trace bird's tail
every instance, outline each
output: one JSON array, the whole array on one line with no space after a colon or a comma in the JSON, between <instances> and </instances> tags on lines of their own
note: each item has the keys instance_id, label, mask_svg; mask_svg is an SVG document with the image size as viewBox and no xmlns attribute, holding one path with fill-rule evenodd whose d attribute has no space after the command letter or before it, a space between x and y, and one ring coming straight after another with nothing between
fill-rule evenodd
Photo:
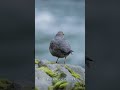
<instances>
[{"instance_id":1,"label":"bird's tail","mask_svg":"<svg viewBox=\"0 0 120 90\"><path fill-rule=\"evenodd\" d=\"M71 50L70 50L71 55L72 53L73 52L75 51Z\"/></svg>"}]
</instances>

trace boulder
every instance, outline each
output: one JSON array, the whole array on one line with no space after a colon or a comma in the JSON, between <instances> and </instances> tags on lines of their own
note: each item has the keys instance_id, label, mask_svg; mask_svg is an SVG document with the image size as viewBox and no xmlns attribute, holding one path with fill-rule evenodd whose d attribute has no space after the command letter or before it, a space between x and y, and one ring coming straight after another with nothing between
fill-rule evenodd
<instances>
[{"instance_id":1,"label":"boulder","mask_svg":"<svg viewBox=\"0 0 120 90\"><path fill-rule=\"evenodd\" d=\"M47 60L40 60L36 59L35 62L35 89L38 90L85 90L85 72L84 68L83 68L80 66L73 65L67 64L56 64L55 62L51 62Z\"/></svg>"}]
</instances>

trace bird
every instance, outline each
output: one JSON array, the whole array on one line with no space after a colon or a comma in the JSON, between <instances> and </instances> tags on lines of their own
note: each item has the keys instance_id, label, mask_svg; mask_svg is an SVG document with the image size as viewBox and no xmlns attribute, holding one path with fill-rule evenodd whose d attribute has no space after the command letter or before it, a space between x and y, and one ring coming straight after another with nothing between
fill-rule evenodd
<instances>
[{"instance_id":1,"label":"bird","mask_svg":"<svg viewBox=\"0 0 120 90\"><path fill-rule=\"evenodd\" d=\"M90 62L94 62L92 59L87 56L85 56L85 65L86 63L87 67L90 67Z\"/></svg>"},{"instance_id":2,"label":"bird","mask_svg":"<svg viewBox=\"0 0 120 90\"><path fill-rule=\"evenodd\" d=\"M64 60L64 64L65 64L66 58L69 54L72 54L73 50L71 50L71 47L69 43L64 37L64 33L61 31L59 31L51 41L50 43L49 50L52 55L56 57L57 57L56 63L58 63L58 59L61 58L65 58Z\"/></svg>"}]
</instances>

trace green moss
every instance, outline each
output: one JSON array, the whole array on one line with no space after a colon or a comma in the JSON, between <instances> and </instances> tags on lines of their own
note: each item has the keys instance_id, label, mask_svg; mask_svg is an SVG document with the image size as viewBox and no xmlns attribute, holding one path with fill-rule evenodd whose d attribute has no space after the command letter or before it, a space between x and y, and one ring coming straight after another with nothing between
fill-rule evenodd
<instances>
[{"instance_id":1,"label":"green moss","mask_svg":"<svg viewBox=\"0 0 120 90\"><path fill-rule=\"evenodd\" d=\"M36 88L35 86L35 90L38 90L37 86Z\"/></svg>"},{"instance_id":2,"label":"green moss","mask_svg":"<svg viewBox=\"0 0 120 90\"><path fill-rule=\"evenodd\" d=\"M80 79L80 75L75 72L70 68L66 65L65 64L65 68L70 72L72 76L78 79Z\"/></svg>"},{"instance_id":3,"label":"green moss","mask_svg":"<svg viewBox=\"0 0 120 90\"><path fill-rule=\"evenodd\" d=\"M59 73L61 74L58 74L57 78L61 79L59 78L65 78L66 76L67 75L63 72Z\"/></svg>"},{"instance_id":4,"label":"green moss","mask_svg":"<svg viewBox=\"0 0 120 90\"><path fill-rule=\"evenodd\" d=\"M58 87L61 88L67 88L65 87L69 84L67 82L62 84Z\"/></svg>"},{"instance_id":5,"label":"green moss","mask_svg":"<svg viewBox=\"0 0 120 90\"><path fill-rule=\"evenodd\" d=\"M58 81L54 86L54 88L58 88L61 84L65 83L67 81Z\"/></svg>"},{"instance_id":6,"label":"green moss","mask_svg":"<svg viewBox=\"0 0 120 90\"><path fill-rule=\"evenodd\" d=\"M68 82L66 80L62 80L62 77L64 79L64 75L65 75L67 74L60 73L58 76L53 78L53 83L52 87L53 85L53 90L62 89L60 88L65 89L68 84Z\"/></svg>"},{"instance_id":7,"label":"green moss","mask_svg":"<svg viewBox=\"0 0 120 90\"><path fill-rule=\"evenodd\" d=\"M56 71L56 73L57 75L54 77L53 78L52 84L54 85L50 86L49 86L48 90L52 90L65 89L68 84L68 82L64 80L61 79L64 79L66 76L67 75L63 72L62 72L58 74L57 73Z\"/></svg>"},{"instance_id":8,"label":"green moss","mask_svg":"<svg viewBox=\"0 0 120 90\"><path fill-rule=\"evenodd\" d=\"M60 80L56 77L54 77L52 83L54 85Z\"/></svg>"},{"instance_id":9,"label":"green moss","mask_svg":"<svg viewBox=\"0 0 120 90\"><path fill-rule=\"evenodd\" d=\"M76 87L72 90L85 90L85 88L81 87Z\"/></svg>"},{"instance_id":10,"label":"green moss","mask_svg":"<svg viewBox=\"0 0 120 90\"><path fill-rule=\"evenodd\" d=\"M61 89L65 89L68 84L68 82L64 80L63 80L56 82L53 86L53 90Z\"/></svg>"},{"instance_id":11,"label":"green moss","mask_svg":"<svg viewBox=\"0 0 120 90\"><path fill-rule=\"evenodd\" d=\"M37 59L35 59L35 64L38 64L40 61Z\"/></svg>"},{"instance_id":12,"label":"green moss","mask_svg":"<svg viewBox=\"0 0 120 90\"><path fill-rule=\"evenodd\" d=\"M0 79L0 90L7 90L12 88L12 82L6 79Z\"/></svg>"},{"instance_id":13,"label":"green moss","mask_svg":"<svg viewBox=\"0 0 120 90\"><path fill-rule=\"evenodd\" d=\"M51 62L53 61L46 63L47 64L56 64L56 62Z\"/></svg>"},{"instance_id":14,"label":"green moss","mask_svg":"<svg viewBox=\"0 0 120 90\"><path fill-rule=\"evenodd\" d=\"M53 90L54 88L54 86L50 86L49 85L48 90Z\"/></svg>"},{"instance_id":15,"label":"green moss","mask_svg":"<svg viewBox=\"0 0 120 90\"><path fill-rule=\"evenodd\" d=\"M80 86L84 87L83 83L77 82L75 84L76 87Z\"/></svg>"},{"instance_id":16,"label":"green moss","mask_svg":"<svg viewBox=\"0 0 120 90\"><path fill-rule=\"evenodd\" d=\"M38 69L38 70L42 70L51 77L55 77L57 74L51 70L47 67L41 67L39 68Z\"/></svg>"},{"instance_id":17,"label":"green moss","mask_svg":"<svg viewBox=\"0 0 120 90\"><path fill-rule=\"evenodd\" d=\"M48 90L56 90L60 88L64 88L68 85L67 81L63 80L65 81L59 79L67 77L65 76L67 75L63 72L62 72L58 74L57 72L53 71L47 67L43 66L39 68L36 69L41 70L42 70L51 77L53 78L53 82L52 80L53 85L48 87Z\"/></svg>"},{"instance_id":18,"label":"green moss","mask_svg":"<svg viewBox=\"0 0 120 90\"><path fill-rule=\"evenodd\" d=\"M85 85L83 83L77 82L76 82L74 86L75 87L71 89L73 90L85 90Z\"/></svg>"}]
</instances>

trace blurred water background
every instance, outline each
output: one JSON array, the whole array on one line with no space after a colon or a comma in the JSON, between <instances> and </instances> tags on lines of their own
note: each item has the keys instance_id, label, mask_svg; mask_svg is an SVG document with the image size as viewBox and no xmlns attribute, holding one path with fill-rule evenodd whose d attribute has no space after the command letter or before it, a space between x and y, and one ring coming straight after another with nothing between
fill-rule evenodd
<instances>
[{"instance_id":1,"label":"blurred water background","mask_svg":"<svg viewBox=\"0 0 120 90\"><path fill-rule=\"evenodd\" d=\"M68 56L67 59L66 63L70 64L79 65L83 67L85 67L85 0L35 0L35 58L38 59L46 59L52 61L56 61L57 58L52 56L49 51L49 44L50 42L58 31L63 31L65 35L65 37L69 42L71 45L72 50L74 51L73 54ZM63 63L64 59L59 59L59 62Z\"/></svg>"}]
</instances>

